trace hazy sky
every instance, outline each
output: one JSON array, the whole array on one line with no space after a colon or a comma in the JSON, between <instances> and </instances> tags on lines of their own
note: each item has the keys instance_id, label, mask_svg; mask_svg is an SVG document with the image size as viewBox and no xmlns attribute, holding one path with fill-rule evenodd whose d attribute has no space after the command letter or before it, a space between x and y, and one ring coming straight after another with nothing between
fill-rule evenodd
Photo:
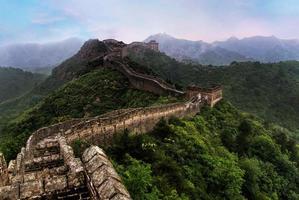
<instances>
[{"instance_id":1,"label":"hazy sky","mask_svg":"<svg viewBox=\"0 0 299 200\"><path fill-rule=\"evenodd\" d=\"M0 0L0 44L20 42L40 42L60 40L70 37L79 37L84 39L91 38L113 38L127 42L144 39L149 35L161 32L165 32L176 37L194 40L203 40L207 41L222 40L231 36L242 37L257 35L274 35L281 38L299 38L299 0Z\"/></svg>"}]
</instances>

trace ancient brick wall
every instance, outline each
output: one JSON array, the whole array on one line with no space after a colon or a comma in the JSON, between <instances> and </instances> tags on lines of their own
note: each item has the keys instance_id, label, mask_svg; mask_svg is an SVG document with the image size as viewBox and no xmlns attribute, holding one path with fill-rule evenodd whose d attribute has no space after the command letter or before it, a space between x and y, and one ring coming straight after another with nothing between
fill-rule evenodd
<instances>
[{"instance_id":1,"label":"ancient brick wall","mask_svg":"<svg viewBox=\"0 0 299 200\"><path fill-rule=\"evenodd\" d=\"M0 154L0 187L6 184L8 180L8 173L7 164L3 154L1 152Z\"/></svg>"},{"instance_id":2,"label":"ancient brick wall","mask_svg":"<svg viewBox=\"0 0 299 200\"><path fill-rule=\"evenodd\" d=\"M199 112L201 107L206 103L212 106L222 98L222 90L218 88L210 91L204 91L197 88L192 88L186 93L176 90L175 88L159 78L137 73L124 63L118 61L113 53L112 61L109 59L109 55L101 58L103 62L104 66L114 68L127 76L133 86L137 89L148 91L160 95L185 95L189 100L186 102L141 108L133 108L116 110L93 118L75 119L40 129L33 133L28 140L25 146L17 156L16 160L11 160L7 168L4 157L0 154L0 200L25 199L123 199L125 200L130 199L130 195L122 184L120 179L106 155L100 148L93 146L86 150L81 160L75 157L74 153L69 144L78 139L86 140L93 144L103 146L111 143L115 134L120 133L127 129L134 134L141 134L151 131L161 118L168 120L171 116L180 117L192 116ZM204 96L208 96L208 102L202 97Z\"/></svg>"},{"instance_id":3,"label":"ancient brick wall","mask_svg":"<svg viewBox=\"0 0 299 200\"><path fill-rule=\"evenodd\" d=\"M24 148L22 150L18 155L16 160L10 162L8 169L9 177L7 182L0 189L0 200L33 199L71 199L86 200L91 198L85 182L85 173L83 164L79 158L75 158L72 148L66 143L66 139L59 136L54 137L47 137L37 143L34 147L32 152L26 152ZM27 156L28 153L33 153L33 156Z\"/></svg>"},{"instance_id":4,"label":"ancient brick wall","mask_svg":"<svg viewBox=\"0 0 299 200\"><path fill-rule=\"evenodd\" d=\"M93 142L94 144L101 145L109 144L116 133L122 132L126 129L134 133L145 133L151 131L157 122L162 118L169 119L171 116L182 117L196 114L200 109L203 103L200 100L194 103L190 102L178 103L164 105L151 107L130 109L126 109L118 111L114 111L98 117L78 120L71 120L40 129L31 135L27 142L26 148L26 152L32 152L25 155L30 157L32 157L35 146L41 140L50 136L60 135L66 137L68 143L69 143L77 139L82 139Z\"/></svg>"},{"instance_id":5,"label":"ancient brick wall","mask_svg":"<svg viewBox=\"0 0 299 200\"><path fill-rule=\"evenodd\" d=\"M176 90L175 87L167 83L163 80L159 78L144 74L138 73L123 62L119 61L118 60L118 59L110 55L106 55L104 59L104 66L107 67L115 69L119 71L127 77L134 88L154 93L155 94L162 95L166 95L181 96L185 94L183 91Z\"/></svg>"},{"instance_id":6,"label":"ancient brick wall","mask_svg":"<svg viewBox=\"0 0 299 200\"><path fill-rule=\"evenodd\" d=\"M128 192L122 183L121 179L113 167L112 163L111 163L106 155L103 150L96 146L89 147L91 148L86 149L82 156L82 160L85 166L86 172L89 178L88 182L88 186L94 199L104 199L127 200L131 199Z\"/></svg>"}]
</instances>

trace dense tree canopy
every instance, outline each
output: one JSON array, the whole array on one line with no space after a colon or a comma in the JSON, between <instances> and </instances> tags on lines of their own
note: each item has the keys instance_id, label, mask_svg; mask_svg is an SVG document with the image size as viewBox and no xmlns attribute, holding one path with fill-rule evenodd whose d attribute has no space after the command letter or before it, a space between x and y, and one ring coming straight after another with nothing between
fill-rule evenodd
<instances>
[{"instance_id":1,"label":"dense tree canopy","mask_svg":"<svg viewBox=\"0 0 299 200\"><path fill-rule=\"evenodd\" d=\"M253 199L299 199L299 159L298 155L299 149L295 144L290 150L285 150L284 143L278 143L277 139L283 138L286 143L292 140L284 136L289 134L281 129L281 133L277 133L278 126L268 126L261 121L250 115L241 113L230 104L226 102L222 102L213 109L207 107L196 117L189 119L171 119L168 123L162 120L150 135L131 135L127 133L120 135L115 141L114 145L107 150L134 199Z\"/></svg>"},{"instance_id":2,"label":"dense tree canopy","mask_svg":"<svg viewBox=\"0 0 299 200\"><path fill-rule=\"evenodd\" d=\"M172 59L164 54L146 50L135 53L131 53L131 58L136 62L149 68L153 73L157 74L165 79L177 84L184 86L191 84L196 84L202 86L210 86L214 84L220 84L224 86L224 97L231 102L238 108L242 110L258 116L268 121L279 124L290 129L298 129L299 134L299 108L298 104L299 100L299 62L294 61L275 63L264 64L257 62L244 62L242 63L234 62L229 66L216 67L212 66L204 66L193 64L183 64Z\"/></svg>"}]
</instances>

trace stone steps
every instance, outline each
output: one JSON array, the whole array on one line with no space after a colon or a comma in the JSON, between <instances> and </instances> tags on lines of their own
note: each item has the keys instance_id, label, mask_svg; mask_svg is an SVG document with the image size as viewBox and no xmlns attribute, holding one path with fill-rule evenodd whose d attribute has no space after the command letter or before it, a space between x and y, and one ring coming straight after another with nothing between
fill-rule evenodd
<instances>
[{"instance_id":1,"label":"stone steps","mask_svg":"<svg viewBox=\"0 0 299 200\"><path fill-rule=\"evenodd\" d=\"M36 158L35 158L25 161L25 165L24 170L25 172L38 171L42 170L46 168L50 169L58 167L63 166L64 162L63 157L59 154L54 154L52 155L44 156Z\"/></svg>"}]
</instances>

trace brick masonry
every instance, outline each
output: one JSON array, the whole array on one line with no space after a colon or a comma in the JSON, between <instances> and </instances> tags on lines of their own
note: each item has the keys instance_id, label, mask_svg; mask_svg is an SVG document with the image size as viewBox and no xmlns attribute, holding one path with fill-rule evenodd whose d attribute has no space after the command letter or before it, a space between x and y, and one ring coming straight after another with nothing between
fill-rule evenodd
<instances>
[{"instance_id":1,"label":"brick masonry","mask_svg":"<svg viewBox=\"0 0 299 200\"><path fill-rule=\"evenodd\" d=\"M136 72L120 59L119 51L123 48L124 44L113 40L104 42L116 45L121 44L121 49L118 45L117 50L111 49L111 53L101 58L104 62L94 62L97 63L103 63L105 67L113 68L124 74L129 80L132 86L138 89L147 91L162 95L168 95L183 96L187 99L185 102L142 108L121 109L93 118L74 119L37 130L29 138L26 145L17 156L16 160L9 161L8 167L5 161L4 156L0 153L0 200L31 199L103 199L124 200L131 199L129 194L105 153L98 146L109 145L116 134L122 133L127 129L133 134L142 134L151 131L159 120L163 118L167 120L172 116L179 117L193 116L200 111L201 107L206 104L213 106L222 98L222 89L219 87L209 89L205 89L193 86L188 88L185 92L179 91L162 80L157 78L142 74ZM85 140L97 146L92 146L86 150L81 158L76 158L70 144L77 139Z\"/></svg>"}]
</instances>

